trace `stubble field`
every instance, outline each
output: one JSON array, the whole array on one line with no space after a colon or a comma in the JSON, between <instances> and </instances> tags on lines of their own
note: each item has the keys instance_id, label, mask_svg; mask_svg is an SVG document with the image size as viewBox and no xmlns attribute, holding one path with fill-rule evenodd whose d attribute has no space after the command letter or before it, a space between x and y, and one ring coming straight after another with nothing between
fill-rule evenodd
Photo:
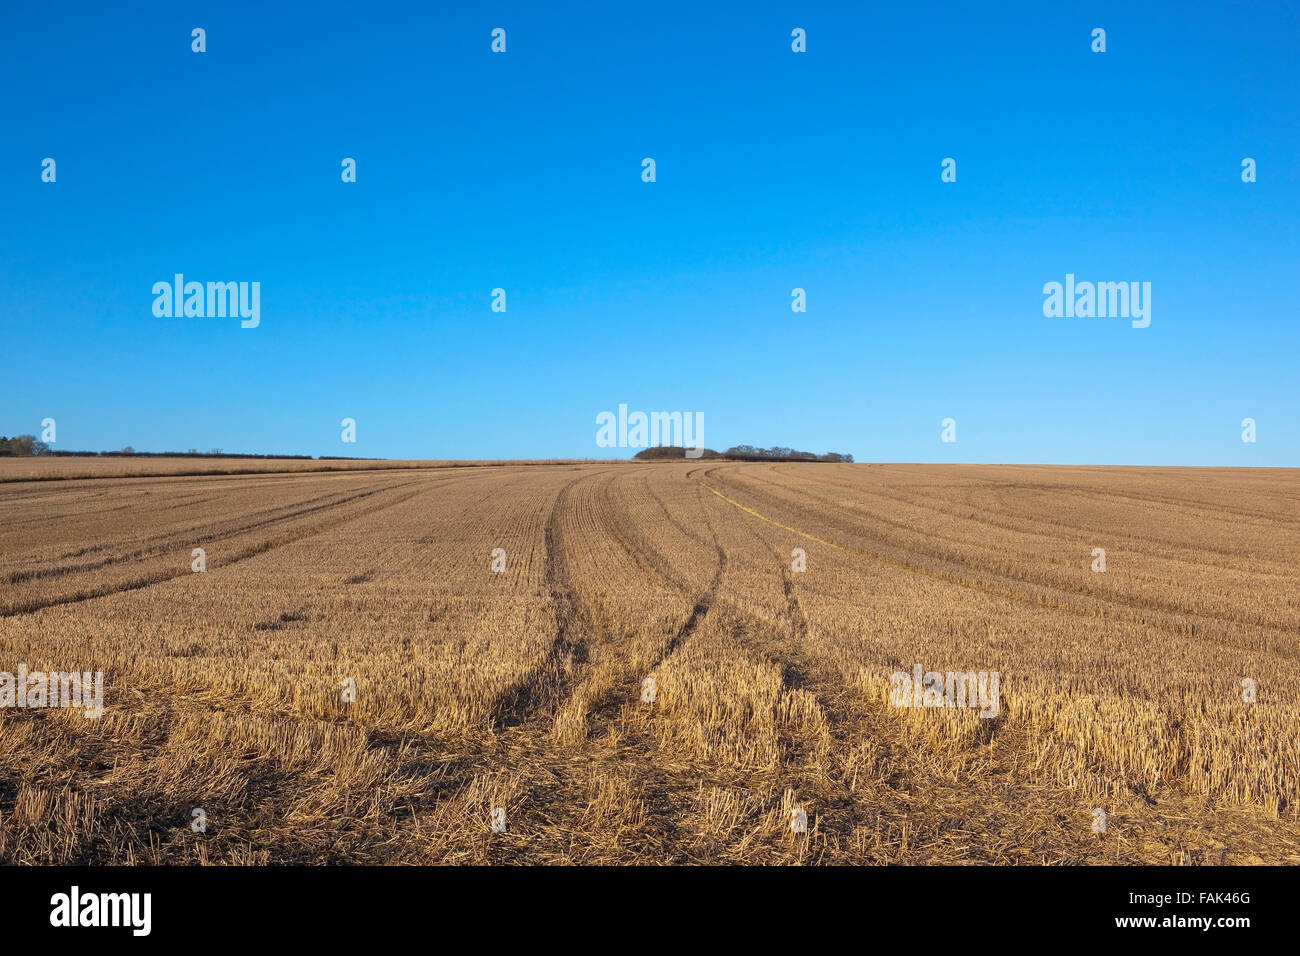
<instances>
[{"instance_id":1,"label":"stubble field","mask_svg":"<svg viewBox=\"0 0 1300 956\"><path fill-rule=\"evenodd\" d=\"M104 671L103 716L88 720L79 709L0 708L0 861L12 863L1300 863L1300 472L1281 470L677 462L457 466L354 464L330 472L258 461L244 474L146 474L167 468L134 461L42 476L31 462L0 461L0 671ZM919 666L926 672L998 672L997 716L969 708L894 706L890 675ZM206 571L192 572L193 549L205 550Z\"/></svg>"}]
</instances>

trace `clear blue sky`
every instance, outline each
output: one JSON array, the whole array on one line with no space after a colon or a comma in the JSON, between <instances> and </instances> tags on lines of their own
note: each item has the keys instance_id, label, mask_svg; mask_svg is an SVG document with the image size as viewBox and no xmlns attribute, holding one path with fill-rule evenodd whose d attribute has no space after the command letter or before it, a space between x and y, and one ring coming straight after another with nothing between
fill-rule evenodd
<instances>
[{"instance_id":1,"label":"clear blue sky","mask_svg":"<svg viewBox=\"0 0 1300 956\"><path fill-rule=\"evenodd\" d=\"M616 5L317 3L302 13L263 3L5 4L0 12L0 324L7 358L0 382L0 433L36 432L53 416L60 449L185 449L432 458L626 457L632 450L596 447L596 414L613 409L702 411L710 448L743 443L853 452L860 460L1300 465L1300 5L1271 3L840 4L757 3ZM1070 272L1080 280L1151 281L1152 325L1134 330L1124 318L1044 318L1042 285ZM261 282L261 326L244 330L237 319L154 317L152 284L179 272L194 280ZM341 418L357 420L357 444L340 442ZM807 314L790 311L792 287L807 289ZM942 158L957 159L957 183L940 183ZM191 28L207 29L207 53L191 53ZM357 159L358 182L340 182L342 158ZM507 53L490 52L492 28L507 29ZM1090 52L1092 28L1107 29L1107 53ZM806 29L808 53L790 52L792 28ZM489 310L493 287L507 289L507 313ZM939 442L944 417L957 420L957 443ZM1242 418L1257 420L1258 443L1241 442ZM657 183L641 182L642 157L657 160ZM57 160L57 182L41 183L42 158ZM1240 162L1257 160L1258 182L1242 183Z\"/></svg>"}]
</instances>

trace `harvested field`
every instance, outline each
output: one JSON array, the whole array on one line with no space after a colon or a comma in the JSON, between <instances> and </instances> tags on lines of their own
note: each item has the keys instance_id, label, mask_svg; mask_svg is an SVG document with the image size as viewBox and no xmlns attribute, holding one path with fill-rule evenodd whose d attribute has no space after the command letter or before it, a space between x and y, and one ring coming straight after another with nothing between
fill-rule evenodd
<instances>
[{"instance_id":1,"label":"harvested field","mask_svg":"<svg viewBox=\"0 0 1300 956\"><path fill-rule=\"evenodd\" d=\"M679 462L439 465L432 463L318 463L215 462L258 473L181 474L149 462L58 460L59 482L0 461L0 672L103 671L103 716L90 720L80 708L0 708L0 861L15 863L1300 863L1300 477L1295 470ZM890 682L919 665L924 672L998 675L993 707L899 706Z\"/></svg>"},{"instance_id":2,"label":"harvested field","mask_svg":"<svg viewBox=\"0 0 1300 956\"><path fill-rule=\"evenodd\" d=\"M190 456L47 456L0 458L0 482L105 478L290 473L445 468L514 464L500 461L428 461L310 458L293 459ZM546 464L551 462L529 462L529 464Z\"/></svg>"}]
</instances>

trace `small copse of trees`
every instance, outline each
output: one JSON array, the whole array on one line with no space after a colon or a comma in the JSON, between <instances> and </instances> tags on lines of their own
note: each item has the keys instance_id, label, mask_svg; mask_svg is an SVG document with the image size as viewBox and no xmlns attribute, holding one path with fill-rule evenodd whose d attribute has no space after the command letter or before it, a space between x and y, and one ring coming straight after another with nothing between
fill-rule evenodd
<instances>
[{"instance_id":1,"label":"small copse of trees","mask_svg":"<svg viewBox=\"0 0 1300 956\"><path fill-rule=\"evenodd\" d=\"M11 437L0 436L0 456L28 456L41 455L49 453L49 446L44 442L40 441L32 434Z\"/></svg>"},{"instance_id":2,"label":"small copse of trees","mask_svg":"<svg viewBox=\"0 0 1300 956\"><path fill-rule=\"evenodd\" d=\"M716 458L751 461L800 461L853 463L853 455L831 452L822 455L776 446L766 449L748 445L737 445L720 453L711 449L705 449L700 457L707 459ZM685 449L680 446L653 446L638 451L633 457L638 460L660 460L681 459L685 457Z\"/></svg>"},{"instance_id":3,"label":"small copse of trees","mask_svg":"<svg viewBox=\"0 0 1300 956\"><path fill-rule=\"evenodd\" d=\"M783 461L806 461L851 463L855 460L851 454L831 452L822 455L780 446L775 446L765 449L749 445L736 445L722 453L724 457L742 460Z\"/></svg>"}]
</instances>

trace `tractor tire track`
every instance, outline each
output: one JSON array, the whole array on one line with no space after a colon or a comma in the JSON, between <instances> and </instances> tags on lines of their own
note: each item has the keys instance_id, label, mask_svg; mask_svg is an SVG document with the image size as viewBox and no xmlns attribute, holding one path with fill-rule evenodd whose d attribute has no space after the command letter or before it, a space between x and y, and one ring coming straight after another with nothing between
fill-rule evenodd
<instances>
[{"instance_id":1,"label":"tractor tire track","mask_svg":"<svg viewBox=\"0 0 1300 956\"><path fill-rule=\"evenodd\" d=\"M574 589L559 522L569 500L571 489L579 482L594 475L581 475L567 482L557 494L545 522L544 541L546 569L545 586L553 605L556 633L543 661L522 676L513 687L502 695L495 708L497 725L507 728L517 727L536 718L553 715L563 700L569 696L577 682L577 672L587 661L593 630L591 616Z\"/></svg>"},{"instance_id":2,"label":"tractor tire track","mask_svg":"<svg viewBox=\"0 0 1300 956\"><path fill-rule=\"evenodd\" d=\"M156 572L141 578L81 589L73 593L50 598L35 600L9 607L0 612L0 618L4 618L31 614L48 608L77 603L146 588L189 575L192 571L183 566L179 569ZM225 560L213 564L213 568L225 568L271 550L301 541L336 526L338 522L325 521L313 524L304 529L287 529L290 533L280 539L272 538L241 549ZM306 513L316 513L325 510L328 515L334 508L378 494L421 483L417 480L391 485L354 495L344 503L308 509ZM428 489L422 487L395 500L362 510L347 516L343 524L397 506Z\"/></svg>"},{"instance_id":3,"label":"tractor tire track","mask_svg":"<svg viewBox=\"0 0 1300 956\"><path fill-rule=\"evenodd\" d=\"M687 538L702 543L707 541L716 552L717 561L709 586L696 594L690 614L665 644L650 666L651 670L657 667L689 638L712 606L718 592L727 563L727 558L711 520L706 516L709 527L709 535L707 539L686 529L672 517L664 502L650 490L651 497L658 503L671 524ZM636 542L630 541L619 522L613 522L613 533L619 539L621 546L636 558L640 552L657 575L673 585L686 596L692 591L689 582L685 582L673 571L670 560L655 549L639 535ZM607 501L612 514L620 511L608 494ZM645 490L650 491L648 483Z\"/></svg>"},{"instance_id":4,"label":"tractor tire track","mask_svg":"<svg viewBox=\"0 0 1300 956\"><path fill-rule=\"evenodd\" d=\"M701 480L701 485L736 508L774 526L816 542L884 565L1013 602L1092 620L1116 621L1153 628L1186 639L1205 641L1221 647L1231 647L1254 652L1265 651L1295 660L1300 654L1286 645L1287 629L1278 626L1222 620L1202 613L1168 610L1157 603L1127 602L990 573L986 575L998 584L937 569L826 538L775 519L735 499ZM1273 632L1284 640L1275 644L1266 633L1253 643L1222 632L1233 628ZM1012 589L1008 584L1019 584L1034 588L1038 592ZM935 559L953 565L952 559ZM906 554L908 549L896 548Z\"/></svg>"},{"instance_id":5,"label":"tractor tire track","mask_svg":"<svg viewBox=\"0 0 1300 956\"><path fill-rule=\"evenodd\" d=\"M1013 534L1040 539L1059 546L1073 538L1074 543L1090 542L1104 535L1108 541L1122 543L1126 550L1169 561L1187 561L1187 551L1215 556L1221 566L1243 573L1272 578L1289 578L1290 572L1284 562L1271 561L1272 568L1261 571L1259 558L1243 559L1240 551L1208 542L1192 545L1185 541L1148 535L1140 537L1109 529L1062 521L1045 516L1030 517L984 504L945 504L952 499L938 501L916 494L888 491L891 486L869 487L844 481L824 480L820 484L837 493L876 498L892 504L902 504L921 511ZM755 480L786 495L797 494L824 506L839 507L841 499L754 475ZM876 511L848 511L906 533L916 534L916 529L907 523L888 519ZM924 535L925 539L948 542L957 547L973 545L966 535L928 530ZM1160 554L1159 548L1176 554Z\"/></svg>"},{"instance_id":6,"label":"tractor tire track","mask_svg":"<svg viewBox=\"0 0 1300 956\"><path fill-rule=\"evenodd\" d=\"M866 830L886 836L881 851L911 828L910 842L934 845L952 842L955 838L995 832L1002 821L997 808L1005 804L1008 790L1017 794L1013 802L1024 809L1025 820L1054 820L1070 805L1070 794L1040 788L1019 773L1018 755L1034 751L1033 742L1023 728L1010 728L999 721L980 745L989 745L992 772L979 779L935 780L889 707L856 691L831 656L820 652L790 571L777 545L753 526L751 531L771 552L781 570L789 617L789 632L784 636L772 633L770 624L749 613L756 626L750 634L738 631L737 642L781 668L785 686L811 694L825 717L831 745L822 751L810 742L805 748L806 765L782 770L799 792L809 798L820 817L819 830L846 844ZM854 765L851 756L856 746L868 741L873 749L873 765L865 768ZM917 809L922 802L945 806L948 813L918 818Z\"/></svg>"},{"instance_id":7,"label":"tractor tire track","mask_svg":"<svg viewBox=\"0 0 1300 956\"><path fill-rule=\"evenodd\" d=\"M6 577L6 583L15 584L27 581L100 570L111 565L154 557L177 550L183 546L199 546L217 540L224 539L342 505L393 486L381 485L349 495L321 495L281 507L297 509L230 528L211 531L198 531L199 527L143 537L142 541L146 546L97 560L49 567L12 571ZM82 553L108 549L112 545L101 545L86 549ZM81 556L71 553L68 557Z\"/></svg>"}]
</instances>

